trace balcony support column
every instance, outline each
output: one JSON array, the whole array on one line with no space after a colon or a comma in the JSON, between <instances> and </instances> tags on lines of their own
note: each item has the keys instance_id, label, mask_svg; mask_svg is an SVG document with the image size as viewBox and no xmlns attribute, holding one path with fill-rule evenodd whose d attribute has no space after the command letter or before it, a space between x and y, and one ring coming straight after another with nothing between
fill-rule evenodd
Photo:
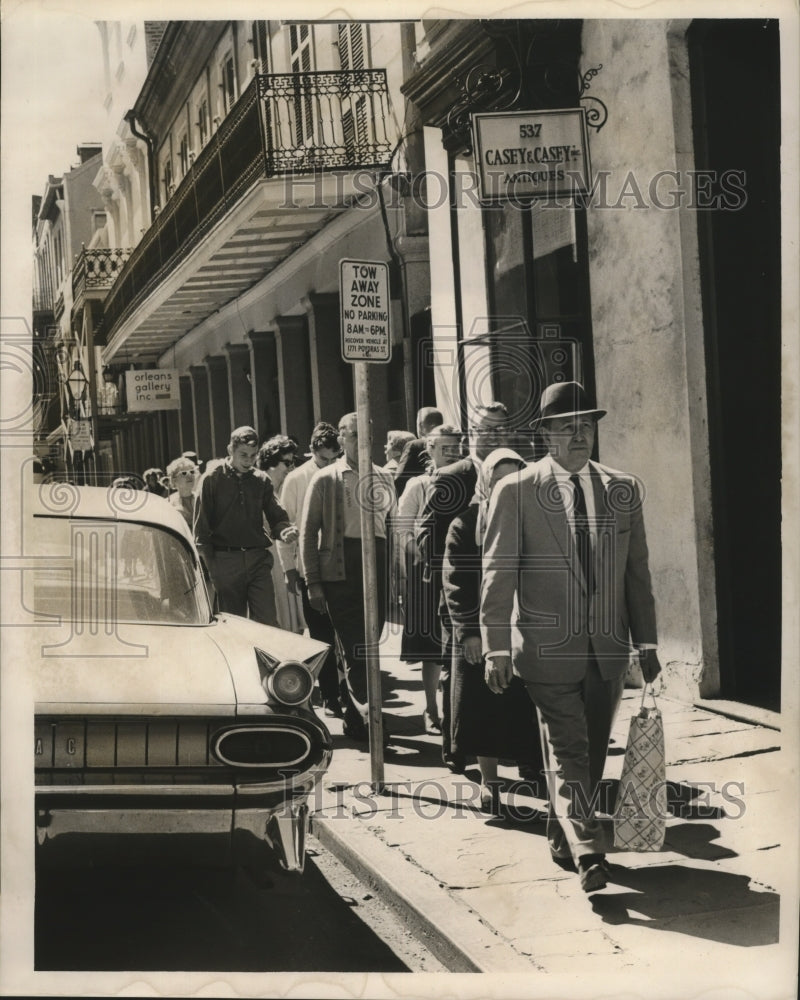
<instances>
[{"instance_id":1,"label":"balcony support column","mask_svg":"<svg viewBox=\"0 0 800 1000\"><path fill-rule=\"evenodd\" d=\"M181 405L179 426L180 434L179 452L197 450L194 429L194 407L191 377L187 374L179 375L179 384ZM198 453L198 457L202 459L206 457Z\"/></svg>"},{"instance_id":2,"label":"balcony support column","mask_svg":"<svg viewBox=\"0 0 800 1000\"><path fill-rule=\"evenodd\" d=\"M284 433L293 435L301 442L309 441L314 422L307 316L283 315L276 317L277 329L276 341L280 402L281 427Z\"/></svg>"},{"instance_id":3,"label":"balcony support column","mask_svg":"<svg viewBox=\"0 0 800 1000\"><path fill-rule=\"evenodd\" d=\"M421 398L421 363L423 359L414 357L415 346L411 336L412 318L422 313L430 304L431 293L430 284L430 274L429 245L427 237L402 236L395 239L395 246L400 259L402 272L401 293L405 300L403 315L408 318L409 329L402 330L402 341L405 391L406 427L415 428L416 414L415 400Z\"/></svg>"},{"instance_id":4,"label":"balcony support column","mask_svg":"<svg viewBox=\"0 0 800 1000\"><path fill-rule=\"evenodd\" d=\"M336 293L311 293L301 301L307 314L313 410L314 423L325 420L336 425L341 416L354 410L353 377L353 366L342 360L341 352L339 297Z\"/></svg>"},{"instance_id":5,"label":"balcony support column","mask_svg":"<svg viewBox=\"0 0 800 1000\"><path fill-rule=\"evenodd\" d=\"M207 370L208 378L209 404L213 455L218 456L224 455L230 439L230 404L228 382L228 367L226 357L217 355L206 356L203 362Z\"/></svg>"},{"instance_id":6,"label":"balcony support column","mask_svg":"<svg viewBox=\"0 0 800 1000\"><path fill-rule=\"evenodd\" d=\"M154 413L152 419L152 425L154 441L153 453L154 457L154 465L164 470L166 462L166 456L167 452L165 437L164 411L160 410Z\"/></svg>"},{"instance_id":7,"label":"balcony support column","mask_svg":"<svg viewBox=\"0 0 800 1000\"><path fill-rule=\"evenodd\" d=\"M166 435L167 458L165 460L167 465L181 454L180 413L177 409L164 411L164 420Z\"/></svg>"},{"instance_id":8,"label":"balcony support column","mask_svg":"<svg viewBox=\"0 0 800 1000\"><path fill-rule=\"evenodd\" d=\"M164 440L163 411L159 410L152 413L150 418L152 439L152 448L153 466L164 469L166 449Z\"/></svg>"},{"instance_id":9,"label":"balcony support column","mask_svg":"<svg viewBox=\"0 0 800 1000\"><path fill-rule=\"evenodd\" d=\"M128 473L131 467L130 453L131 435L131 427L129 426L123 429L113 431L114 447L114 473L115 477Z\"/></svg>"},{"instance_id":10,"label":"balcony support column","mask_svg":"<svg viewBox=\"0 0 800 1000\"><path fill-rule=\"evenodd\" d=\"M209 408L209 389L207 368L203 365L191 365L189 369L192 390L194 423L194 437L198 456L206 461L217 456L213 450L211 424Z\"/></svg>"},{"instance_id":11,"label":"balcony support column","mask_svg":"<svg viewBox=\"0 0 800 1000\"><path fill-rule=\"evenodd\" d=\"M385 461L384 447L389 426L388 364L367 364L367 371L369 383L370 407L372 423L372 452L373 462L378 465L383 465Z\"/></svg>"},{"instance_id":12,"label":"balcony support column","mask_svg":"<svg viewBox=\"0 0 800 1000\"><path fill-rule=\"evenodd\" d=\"M140 476L142 469L143 454L142 437L142 423L141 418L136 417L131 427L130 442L130 446L128 454L129 466L127 470L131 475Z\"/></svg>"},{"instance_id":13,"label":"balcony support column","mask_svg":"<svg viewBox=\"0 0 800 1000\"><path fill-rule=\"evenodd\" d=\"M140 439L141 453L139 465L136 471L141 477L146 468L154 466L152 425L149 413L143 413L140 425Z\"/></svg>"},{"instance_id":14,"label":"balcony support column","mask_svg":"<svg viewBox=\"0 0 800 1000\"><path fill-rule=\"evenodd\" d=\"M249 346L243 343L233 344L229 343L224 346L227 358L228 393L230 404L229 420L231 429L241 426L253 426L254 422L252 382L251 373L251 351Z\"/></svg>"},{"instance_id":15,"label":"balcony support column","mask_svg":"<svg viewBox=\"0 0 800 1000\"><path fill-rule=\"evenodd\" d=\"M278 399L279 395L276 338L273 330L248 332L250 344L250 363L252 398L253 425L262 440L280 432L281 426Z\"/></svg>"}]
</instances>

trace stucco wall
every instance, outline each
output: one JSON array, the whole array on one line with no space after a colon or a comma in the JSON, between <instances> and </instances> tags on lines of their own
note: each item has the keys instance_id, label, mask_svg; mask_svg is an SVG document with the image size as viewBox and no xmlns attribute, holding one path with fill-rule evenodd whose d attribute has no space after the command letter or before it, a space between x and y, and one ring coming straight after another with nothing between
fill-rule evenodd
<instances>
[{"instance_id":1,"label":"stucco wall","mask_svg":"<svg viewBox=\"0 0 800 1000\"><path fill-rule=\"evenodd\" d=\"M646 491L645 515L660 633L660 649L670 692L684 697L711 694L717 670L713 622L713 572L709 576L708 467L702 350L696 256L691 213L673 206L675 189L685 186L685 174L663 176L664 171L683 171L691 162L688 95L685 61L680 58L682 39L666 21L585 21L582 69L603 65L589 90L607 103L609 119L600 132L590 131L592 166L599 183L588 212L591 291L598 405L609 408L599 432L601 462L639 475Z\"/></svg>"}]
</instances>

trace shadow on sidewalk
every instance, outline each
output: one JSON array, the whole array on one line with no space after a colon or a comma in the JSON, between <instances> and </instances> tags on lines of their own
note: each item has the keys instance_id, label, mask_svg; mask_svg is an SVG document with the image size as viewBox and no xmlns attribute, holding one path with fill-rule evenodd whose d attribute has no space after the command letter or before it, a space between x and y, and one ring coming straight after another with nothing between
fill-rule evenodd
<instances>
[{"instance_id":1,"label":"shadow on sidewalk","mask_svg":"<svg viewBox=\"0 0 800 1000\"><path fill-rule=\"evenodd\" d=\"M721 836L720 830L714 825L707 823L685 823L674 826L668 826L665 841L664 850L682 854L688 858L707 860L716 860L738 856L737 852L713 842Z\"/></svg>"},{"instance_id":2,"label":"shadow on sidewalk","mask_svg":"<svg viewBox=\"0 0 800 1000\"><path fill-rule=\"evenodd\" d=\"M625 886L630 892L595 895L591 898L593 909L608 924L627 924L670 931L721 943L750 947L777 943L779 939L779 896L773 892L756 892L749 888L750 877L716 870L700 869L676 864L634 869L611 866L609 886Z\"/></svg>"}]
</instances>

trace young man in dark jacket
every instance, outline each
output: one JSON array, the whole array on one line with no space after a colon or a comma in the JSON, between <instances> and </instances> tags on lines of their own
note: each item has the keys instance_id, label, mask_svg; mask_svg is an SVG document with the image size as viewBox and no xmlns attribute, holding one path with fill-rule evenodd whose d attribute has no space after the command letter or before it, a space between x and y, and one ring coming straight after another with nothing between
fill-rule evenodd
<instances>
[{"instance_id":1,"label":"young man in dark jacket","mask_svg":"<svg viewBox=\"0 0 800 1000\"><path fill-rule=\"evenodd\" d=\"M254 467L258 449L258 436L252 427L240 427L233 431L228 448L228 458L204 476L198 495L195 524L197 546L216 590L220 611L249 617L256 621L278 627L272 573L273 556L270 549L274 537L288 543L297 539L298 531L274 495L272 484L267 474Z\"/></svg>"}]
</instances>

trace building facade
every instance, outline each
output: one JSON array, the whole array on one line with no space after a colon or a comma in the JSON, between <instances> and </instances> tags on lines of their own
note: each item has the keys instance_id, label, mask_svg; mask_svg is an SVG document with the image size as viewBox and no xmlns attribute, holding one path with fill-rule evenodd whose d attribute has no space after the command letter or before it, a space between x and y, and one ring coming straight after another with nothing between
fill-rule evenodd
<instances>
[{"instance_id":1,"label":"building facade","mask_svg":"<svg viewBox=\"0 0 800 1000\"><path fill-rule=\"evenodd\" d=\"M49 176L42 196L35 199L36 208L33 218L33 331L37 404L34 449L53 469L68 470L80 481L85 476L84 457L91 462L94 454L91 441L91 412L85 375L93 364L76 326L73 274L86 249L105 227L106 219L103 203L92 182L102 158L100 144L85 144L76 148L78 162L61 176Z\"/></svg>"},{"instance_id":2,"label":"building facade","mask_svg":"<svg viewBox=\"0 0 800 1000\"><path fill-rule=\"evenodd\" d=\"M152 218L105 301L102 329L93 331L107 370L121 374L135 366L173 370L180 381L181 409L148 413L114 432L113 463L117 469L162 464L188 448L207 458L223 456L231 427L251 423L263 438L278 432L293 434L304 447L315 421L333 421L353 407L352 367L340 359L338 261L344 257L391 262L394 354L389 366L371 366L376 456L389 427L406 427L421 399L409 389L411 327L418 332L428 319L427 259L398 204L390 174L404 167L408 144L399 147L407 104L400 93L413 28L390 23L168 22L153 55L145 78L96 183L111 192L114 178L125 178L110 194L108 245L132 238L150 200Z\"/></svg>"},{"instance_id":3,"label":"building facade","mask_svg":"<svg viewBox=\"0 0 800 1000\"><path fill-rule=\"evenodd\" d=\"M520 447L537 451L529 428L543 384L561 378L581 379L609 412L599 427L599 460L634 472L644 485L650 554L668 689L684 697L728 697L776 709L780 694L780 304L780 37L776 21L429 21L418 26L415 69L403 89L418 108L425 130L425 166L445 189L429 210L433 338L443 394L459 394L459 408L490 395L508 404ZM584 107L593 183L581 197L544 201L507 198L486 206L474 196L481 169L498 151L474 148L474 115ZM743 480L741 467L745 455L757 455L761 475ZM454 356L460 377L454 379L443 359ZM741 121L754 127L746 142L741 142Z\"/></svg>"},{"instance_id":4,"label":"building facade","mask_svg":"<svg viewBox=\"0 0 800 1000\"><path fill-rule=\"evenodd\" d=\"M435 404L464 427L472 404L500 398L512 414L516 448L532 459L542 451L530 428L545 383L579 378L609 412L599 427L597 458L638 475L642 484L667 690L683 698L724 698L777 709L780 695L780 263L780 28L776 20L465 20L394 23L255 21L104 23L100 28L109 87L109 127L94 180L106 219L90 236L73 298L72 326L87 349L99 468L109 475L164 464L189 448L205 459L223 455L231 427L251 423L263 437L288 432L304 446L316 420L334 421L354 407L352 369L341 359L340 259L374 260L388 263L392 290L393 360L370 366L375 459L390 427L413 429L417 407ZM538 128L542 113L583 124L584 187L531 198L531 170L508 171L523 187L487 201L486 164L516 163L515 142L485 144L485 136ZM145 369L172 372L179 385L180 408L127 411L124 374ZM568 174L563 144L536 154L535 175ZM108 384L118 393L118 411L102 416L99 398ZM744 479L739 471L743 455L757 455L761 475Z\"/></svg>"}]
</instances>

